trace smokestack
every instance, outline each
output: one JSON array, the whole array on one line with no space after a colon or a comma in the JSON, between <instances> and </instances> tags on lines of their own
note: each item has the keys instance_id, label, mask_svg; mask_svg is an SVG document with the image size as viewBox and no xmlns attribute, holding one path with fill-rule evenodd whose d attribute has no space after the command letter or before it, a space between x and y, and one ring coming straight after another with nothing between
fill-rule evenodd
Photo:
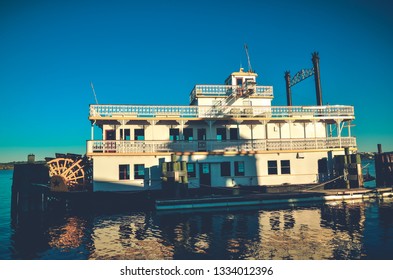
<instances>
[{"instance_id":1,"label":"smokestack","mask_svg":"<svg viewBox=\"0 0 393 280\"><path fill-rule=\"evenodd\" d=\"M292 100L290 84L290 79L291 79L290 75L290 71L286 71L285 74L284 79L285 77L286 85L287 102L287 106L292 106Z\"/></svg>"},{"instance_id":2,"label":"smokestack","mask_svg":"<svg viewBox=\"0 0 393 280\"><path fill-rule=\"evenodd\" d=\"M377 144L378 154L381 154L382 152L382 145L381 144Z\"/></svg>"},{"instance_id":3,"label":"smokestack","mask_svg":"<svg viewBox=\"0 0 393 280\"><path fill-rule=\"evenodd\" d=\"M314 70L315 83L316 91L317 106L322 106L323 103L322 98L322 94L320 77L319 58L319 54L316 52L315 51L312 55L312 59Z\"/></svg>"}]
</instances>

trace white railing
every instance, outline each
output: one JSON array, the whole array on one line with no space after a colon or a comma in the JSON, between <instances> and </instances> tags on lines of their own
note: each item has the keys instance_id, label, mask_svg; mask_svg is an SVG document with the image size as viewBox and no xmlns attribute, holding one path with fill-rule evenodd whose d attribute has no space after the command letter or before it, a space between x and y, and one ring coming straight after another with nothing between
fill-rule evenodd
<instances>
[{"instance_id":1,"label":"white railing","mask_svg":"<svg viewBox=\"0 0 393 280\"><path fill-rule=\"evenodd\" d=\"M190 94L190 103L192 103L195 98L199 96L222 97L230 96L230 95L239 93L243 90L247 90L247 87L243 87L231 85L196 85L193 89ZM256 91L251 95L269 98L273 98L273 86L254 86L252 87Z\"/></svg>"},{"instance_id":2,"label":"white railing","mask_svg":"<svg viewBox=\"0 0 393 280\"><path fill-rule=\"evenodd\" d=\"M336 137L332 138L321 138L299 139L269 139L247 140L232 140L220 141L216 140L196 141L175 141L163 140L129 141L95 140L87 141L87 154L104 153L128 154L139 153L177 152L195 152L199 151L220 152L225 152L232 151L236 152L249 151L267 151L290 150L330 149L333 148L356 147L356 138L352 137Z\"/></svg>"},{"instance_id":3,"label":"white railing","mask_svg":"<svg viewBox=\"0 0 393 280\"><path fill-rule=\"evenodd\" d=\"M119 117L124 116L147 117L170 116L194 117L198 116L198 106L160 106L138 105L90 105L90 117L95 117L99 116L104 117Z\"/></svg>"},{"instance_id":4,"label":"white railing","mask_svg":"<svg viewBox=\"0 0 393 280\"><path fill-rule=\"evenodd\" d=\"M354 107L341 105L317 106L229 106L225 105L215 106L161 106L139 105L90 105L90 118L105 117L115 118L122 117L148 118L163 117L175 117L191 119L194 118L279 118L289 118L316 117L320 118L329 117L354 117Z\"/></svg>"}]
</instances>

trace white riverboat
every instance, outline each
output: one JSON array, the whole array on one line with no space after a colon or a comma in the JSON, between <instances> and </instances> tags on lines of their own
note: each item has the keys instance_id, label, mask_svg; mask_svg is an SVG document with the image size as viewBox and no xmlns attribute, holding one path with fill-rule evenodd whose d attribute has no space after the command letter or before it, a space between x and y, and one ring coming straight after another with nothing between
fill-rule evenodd
<instances>
[{"instance_id":1,"label":"white riverboat","mask_svg":"<svg viewBox=\"0 0 393 280\"><path fill-rule=\"evenodd\" d=\"M191 90L189 106L117 105L90 105L91 139L87 141L87 156L93 160L93 191L117 191L153 190L162 188L161 168L162 162L169 162L173 154L177 155L178 159L187 162L189 188L211 187L262 186L272 187L290 184L313 184L321 182L333 174L333 158L337 155L344 155L344 148L349 148L350 153L356 152L356 138L351 136L350 123L355 119L353 106L340 105L312 106L272 106L273 94L273 86L257 85L257 73L241 70L231 73L223 85L197 85ZM102 139L94 139L94 130L98 128L102 130Z\"/></svg>"}]
</instances>

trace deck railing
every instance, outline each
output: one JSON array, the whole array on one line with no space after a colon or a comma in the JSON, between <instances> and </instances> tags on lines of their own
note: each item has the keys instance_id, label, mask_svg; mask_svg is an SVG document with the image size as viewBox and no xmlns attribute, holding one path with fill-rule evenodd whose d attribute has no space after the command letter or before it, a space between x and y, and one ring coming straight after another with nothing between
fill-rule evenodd
<instances>
[{"instance_id":1,"label":"deck railing","mask_svg":"<svg viewBox=\"0 0 393 280\"><path fill-rule=\"evenodd\" d=\"M98 117L115 118L120 117L141 118L174 117L190 119L195 118L283 118L292 117L296 118L309 117L316 117L320 118L329 117L354 117L354 107L341 105L317 106L229 106L225 105L215 106L160 106L138 105L90 105L90 118L94 119Z\"/></svg>"},{"instance_id":2,"label":"deck railing","mask_svg":"<svg viewBox=\"0 0 393 280\"><path fill-rule=\"evenodd\" d=\"M239 140L229 140L221 141L215 140L193 141L175 141L163 140L129 141L95 140L87 141L87 154L106 153L124 154L143 153L176 152L200 152L204 151L213 152L227 152L231 151L238 152L259 151L300 150L325 149L351 147L356 147L356 138L352 137L335 137L331 138L290 139L277 139Z\"/></svg>"},{"instance_id":3,"label":"deck railing","mask_svg":"<svg viewBox=\"0 0 393 280\"><path fill-rule=\"evenodd\" d=\"M190 103L192 103L195 98L199 96L220 97L224 97L239 93L243 90L247 90L247 86L243 87L230 85L196 85L193 89L190 94ZM251 95L256 96L269 98L273 98L273 86L251 86L256 91Z\"/></svg>"}]
</instances>

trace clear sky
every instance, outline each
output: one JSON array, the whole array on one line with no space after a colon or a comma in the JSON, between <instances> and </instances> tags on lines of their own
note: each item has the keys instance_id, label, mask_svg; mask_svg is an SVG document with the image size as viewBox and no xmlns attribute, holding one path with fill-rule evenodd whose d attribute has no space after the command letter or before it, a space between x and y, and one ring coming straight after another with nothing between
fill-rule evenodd
<instances>
[{"instance_id":1,"label":"clear sky","mask_svg":"<svg viewBox=\"0 0 393 280\"><path fill-rule=\"evenodd\" d=\"M284 70L290 70L292 74L303 68L312 68L311 53L318 50L320 57L323 103L355 105L356 122L352 132L357 136L359 151L376 151L376 144L381 142L384 151L393 151L393 92L392 88L393 66L393 4L388 0L272 1L204 1L125 1L113 0L109 1L1 0L0 5L0 162L27 159L27 154L34 153L39 160L56 153L85 153L85 144L90 136L90 123L88 119L88 105L95 102L89 82L93 81L99 104L164 104L187 105L189 94L195 84L221 84L230 73L238 70L240 65L247 68L247 60L243 46L247 42L253 68L259 75L258 84L275 86L273 105L286 105ZM292 88L294 105L314 105L316 101L313 77Z\"/></svg>"}]
</instances>

